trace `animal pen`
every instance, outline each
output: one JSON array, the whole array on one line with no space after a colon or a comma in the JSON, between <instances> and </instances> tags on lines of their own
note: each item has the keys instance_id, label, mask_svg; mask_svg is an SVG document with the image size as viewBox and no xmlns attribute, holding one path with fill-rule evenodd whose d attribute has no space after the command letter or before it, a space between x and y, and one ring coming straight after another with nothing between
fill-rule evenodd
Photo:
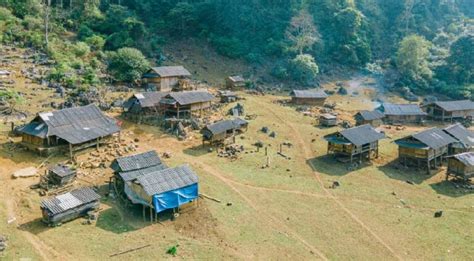
<instances>
[{"instance_id":1,"label":"animal pen","mask_svg":"<svg viewBox=\"0 0 474 261\"><path fill-rule=\"evenodd\" d=\"M348 161L353 164L354 159L358 159L358 163L361 164L363 159L371 159L374 153L376 158L379 156L379 140L385 138L384 134L376 130L371 125L362 125L356 127L336 132L325 136L324 139L328 142L327 153L332 154L337 157L341 156L343 157L339 159L343 161Z\"/></svg>"},{"instance_id":2,"label":"animal pen","mask_svg":"<svg viewBox=\"0 0 474 261\"><path fill-rule=\"evenodd\" d=\"M464 153L458 154L448 158L448 163L446 179L447 179L451 176L452 177L459 178L467 181L474 177L474 152L468 152Z\"/></svg>"},{"instance_id":3,"label":"animal pen","mask_svg":"<svg viewBox=\"0 0 474 261\"><path fill-rule=\"evenodd\" d=\"M426 167L429 174L431 173L431 168L435 169L442 164L448 154L449 145L457 142L456 140L439 128L432 128L403 138L402 138L395 141L399 148L399 160L404 166L413 165L417 166L418 168L422 168Z\"/></svg>"}]
</instances>

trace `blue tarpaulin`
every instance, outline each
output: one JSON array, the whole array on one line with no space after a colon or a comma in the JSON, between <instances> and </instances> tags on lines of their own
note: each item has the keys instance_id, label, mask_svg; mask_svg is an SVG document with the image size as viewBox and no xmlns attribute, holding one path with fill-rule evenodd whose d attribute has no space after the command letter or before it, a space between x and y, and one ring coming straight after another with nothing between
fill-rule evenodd
<instances>
[{"instance_id":1,"label":"blue tarpaulin","mask_svg":"<svg viewBox=\"0 0 474 261\"><path fill-rule=\"evenodd\" d=\"M153 204L156 212L158 213L163 211L169 209L175 208L192 201L198 197L198 185L196 182L195 184L174 190L173 190L159 194L154 195L152 199L153 199Z\"/></svg>"}]
</instances>

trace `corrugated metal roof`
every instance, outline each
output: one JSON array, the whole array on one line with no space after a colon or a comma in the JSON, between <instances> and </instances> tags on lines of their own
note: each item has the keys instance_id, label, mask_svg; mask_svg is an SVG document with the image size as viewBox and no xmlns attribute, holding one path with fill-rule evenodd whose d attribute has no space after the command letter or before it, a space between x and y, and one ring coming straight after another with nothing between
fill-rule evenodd
<instances>
[{"instance_id":1,"label":"corrugated metal roof","mask_svg":"<svg viewBox=\"0 0 474 261\"><path fill-rule=\"evenodd\" d=\"M457 159L464 164L468 166L474 166L474 152L465 152L467 153L463 153L452 156Z\"/></svg>"},{"instance_id":2,"label":"corrugated metal roof","mask_svg":"<svg viewBox=\"0 0 474 261\"><path fill-rule=\"evenodd\" d=\"M188 105L197 103L208 102L212 101L215 97L213 95L206 91L187 91L183 92L172 92L165 96L165 98L175 100L178 104L183 105ZM167 101L163 101L162 99L162 103L170 103Z\"/></svg>"},{"instance_id":3,"label":"corrugated metal roof","mask_svg":"<svg viewBox=\"0 0 474 261\"><path fill-rule=\"evenodd\" d=\"M147 152L116 158L113 164L111 165L115 165L115 162L118 166L117 172L123 172L142 169L162 164L161 160L155 151L147 151Z\"/></svg>"},{"instance_id":4,"label":"corrugated metal roof","mask_svg":"<svg viewBox=\"0 0 474 261\"><path fill-rule=\"evenodd\" d=\"M137 100L141 107L145 108L148 107L154 107L159 105L162 98L166 96L170 92L142 92L144 93L139 93L132 95L134 96L129 99Z\"/></svg>"},{"instance_id":5,"label":"corrugated metal roof","mask_svg":"<svg viewBox=\"0 0 474 261\"><path fill-rule=\"evenodd\" d=\"M153 67L152 70L160 76L163 77L183 76L191 76L191 73L186 69L182 66L163 66L159 67Z\"/></svg>"},{"instance_id":6,"label":"corrugated metal roof","mask_svg":"<svg viewBox=\"0 0 474 261\"><path fill-rule=\"evenodd\" d=\"M464 145L464 147L473 147L474 145L474 132L471 131L465 128L462 124L458 123L449 126L444 129L444 131L456 139Z\"/></svg>"},{"instance_id":7,"label":"corrugated metal roof","mask_svg":"<svg viewBox=\"0 0 474 261\"><path fill-rule=\"evenodd\" d=\"M44 128L47 128L47 132L44 137L56 136L72 144L78 144L93 140L98 138L107 136L120 131L120 129L115 120L104 115L97 106L92 104L86 106L71 108L45 113L39 113L36 119L31 122L18 131L30 134L32 129L37 131L35 136L41 135L45 132ZM42 127L40 123L44 123L48 127Z\"/></svg>"},{"instance_id":8,"label":"corrugated metal roof","mask_svg":"<svg viewBox=\"0 0 474 261\"><path fill-rule=\"evenodd\" d=\"M234 119L228 120L223 120L206 126L205 129L209 130L212 134L217 134L225 132L229 130L236 129L238 129L248 124L248 122L242 119L238 118Z\"/></svg>"},{"instance_id":9,"label":"corrugated metal roof","mask_svg":"<svg viewBox=\"0 0 474 261\"><path fill-rule=\"evenodd\" d=\"M61 164L57 164L49 168L50 172L51 171L57 175L61 177L63 177L75 174L75 170L72 169L67 166Z\"/></svg>"},{"instance_id":10,"label":"corrugated metal roof","mask_svg":"<svg viewBox=\"0 0 474 261\"><path fill-rule=\"evenodd\" d=\"M421 109L419 105L415 104L396 104L384 103L377 109L381 111L386 115L401 115L399 116L405 115L409 116L416 115L426 115L426 113Z\"/></svg>"},{"instance_id":11,"label":"corrugated metal roof","mask_svg":"<svg viewBox=\"0 0 474 261\"><path fill-rule=\"evenodd\" d=\"M329 120L332 119L337 119L337 116L331 114L325 113L326 114L321 114L320 117L321 118Z\"/></svg>"},{"instance_id":12,"label":"corrugated metal roof","mask_svg":"<svg viewBox=\"0 0 474 261\"><path fill-rule=\"evenodd\" d=\"M433 103L435 104L443 109L443 110L451 112L452 111L472 110L474 110L474 102L473 102L469 100L460 100L456 101L438 101Z\"/></svg>"},{"instance_id":13,"label":"corrugated metal roof","mask_svg":"<svg viewBox=\"0 0 474 261\"><path fill-rule=\"evenodd\" d=\"M326 98L329 96L321 89L316 89L314 90L293 90L290 95L297 98Z\"/></svg>"},{"instance_id":14,"label":"corrugated metal roof","mask_svg":"<svg viewBox=\"0 0 474 261\"><path fill-rule=\"evenodd\" d=\"M81 205L83 205L100 199L100 195L99 195L92 189L88 187L84 187L82 188L76 189L67 193L43 200L41 203L41 208L47 209L53 214L58 214Z\"/></svg>"},{"instance_id":15,"label":"corrugated metal roof","mask_svg":"<svg viewBox=\"0 0 474 261\"><path fill-rule=\"evenodd\" d=\"M45 124L46 123L33 121L29 123L18 128L18 132L24 133L30 135L42 138L46 138L48 129L47 125Z\"/></svg>"},{"instance_id":16,"label":"corrugated metal roof","mask_svg":"<svg viewBox=\"0 0 474 261\"><path fill-rule=\"evenodd\" d=\"M359 146L377 141L378 140L385 138L384 134L379 132L376 130L370 125L366 124L367 125L363 125L344 130L340 131L340 134L354 145Z\"/></svg>"},{"instance_id":17,"label":"corrugated metal roof","mask_svg":"<svg viewBox=\"0 0 474 261\"><path fill-rule=\"evenodd\" d=\"M131 181L136 179L141 176L146 175L150 173L166 169L167 168L169 168L163 163L157 165L142 169L135 170L124 172L119 172L120 177L125 181Z\"/></svg>"},{"instance_id":18,"label":"corrugated metal roof","mask_svg":"<svg viewBox=\"0 0 474 261\"><path fill-rule=\"evenodd\" d=\"M199 178L189 165L183 165L175 168L170 168L163 170L151 173L137 178L137 182L142 186L147 195L151 196L159 194L181 188L194 184L198 183Z\"/></svg>"},{"instance_id":19,"label":"corrugated metal roof","mask_svg":"<svg viewBox=\"0 0 474 261\"><path fill-rule=\"evenodd\" d=\"M381 119L384 117L384 114L381 112L377 110L371 111L365 110L363 110L359 112L355 115L359 115L365 120L369 120L367 121Z\"/></svg>"},{"instance_id":20,"label":"corrugated metal roof","mask_svg":"<svg viewBox=\"0 0 474 261\"><path fill-rule=\"evenodd\" d=\"M456 143L456 140L442 130L438 128L431 128L418 133L412 135L413 138L423 143L429 147L433 149L437 149L441 147L446 146L452 143Z\"/></svg>"}]
</instances>

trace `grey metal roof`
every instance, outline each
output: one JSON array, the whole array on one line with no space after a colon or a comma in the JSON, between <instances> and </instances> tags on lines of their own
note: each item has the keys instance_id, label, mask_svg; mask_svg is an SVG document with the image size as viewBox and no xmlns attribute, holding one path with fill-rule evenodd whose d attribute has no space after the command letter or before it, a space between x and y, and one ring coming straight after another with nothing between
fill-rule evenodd
<instances>
[{"instance_id":1,"label":"grey metal roof","mask_svg":"<svg viewBox=\"0 0 474 261\"><path fill-rule=\"evenodd\" d=\"M415 104L399 104L383 103L379 108L378 110L382 111L385 115L400 115L398 116L407 115L426 115L426 113L421 109L419 105Z\"/></svg>"},{"instance_id":2,"label":"grey metal roof","mask_svg":"<svg viewBox=\"0 0 474 261\"><path fill-rule=\"evenodd\" d=\"M448 134L453 137L460 142L466 147L473 147L474 145L474 132L465 128L462 124L458 123L449 126L443 129Z\"/></svg>"},{"instance_id":3,"label":"grey metal roof","mask_svg":"<svg viewBox=\"0 0 474 261\"><path fill-rule=\"evenodd\" d=\"M329 96L321 89L316 89L314 90L293 90L290 95L297 98L326 98Z\"/></svg>"},{"instance_id":4,"label":"grey metal roof","mask_svg":"<svg viewBox=\"0 0 474 261\"><path fill-rule=\"evenodd\" d=\"M464 164L468 166L474 166L474 152L467 152L459 154L452 156L457 159Z\"/></svg>"},{"instance_id":5,"label":"grey metal roof","mask_svg":"<svg viewBox=\"0 0 474 261\"><path fill-rule=\"evenodd\" d=\"M57 214L91 202L96 201L100 199L100 195L95 192L92 188L86 187L76 189L64 194L58 195L54 197L46 199L41 202L41 208L47 209L53 214Z\"/></svg>"},{"instance_id":6,"label":"grey metal roof","mask_svg":"<svg viewBox=\"0 0 474 261\"><path fill-rule=\"evenodd\" d=\"M437 149L441 147L446 146L452 143L456 143L457 141L449 135L442 130L438 128L431 128L418 133L412 135L413 138L423 143L429 147L433 149Z\"/></svg>"},{"instance_id":7,"label":"grey metal roof","mask_svg":"<svg viewBox=\"0 0 474 261\"><path fill-rule=\"evenodd\" d=\"M378 140L385 138L384 134L374 129L371 125L367 124L363 125L347 129L340 131L340 134L354 145L359 146L377 141Z\"/></svg>"},{"instance_id":8,"label":"grey metal roof","mask_svg":"<svg viewBox=\"0 0 474 261\"><path fill-rule=\"evenodd\" d=\"M56 164L48 169L57 175L61 177L64 177L75 174L75 170L72 169L67 166L60 164Z\"/></svg>"},{"instance_id":9,"label":"grey metal roof","mask_svg":"<svg viewBox=\"0 0 474 261\"><path fill-rule=\"evenodd\" d=\"M243 77L241 76L229 76L228 78L233 82L241 82L245 81Z\"/></svg>"},{"instance_id":10,"label":"grey metal roof","mask_svg":"<svg viewBox=\"0 0 474 261\"><path fill-rule=\"evenodd\" d=\"M367 121L381 119L384 117L384 114L381 112L377 110L371 111L365 110L363 110L359 112L355 115L359 115L365 120L369 120Z\"/></svg>"},{"instance_id":11,"label":"grey metal roof","mask_svg":"<svg viewBox=\"0 0 474 261\"><path fill-rule=\"evenodd\" d=\"M337 116L331 114L325 113L326 114L322 114L321 113L320 118L329 119L327 120L333 119L337 119Z\"/></svg>"},{"instance_id":12,"label":"grey metal roof","mask_svg":"<svg viewBox=\"0 0 474 261\"><path fill-rule=\"evenodd\" d=\"M218 122L211 124L206 126L205 129L209 130L211 133L216 134L222 133L233 129L238 129L248 124L248 122L242 119L238 118L235 119L218 121Z\"/></svg>"},{"instance_id":13,"label":"grey metal roof","mask_svg":"<svg viewBox=\"0 0 474 261\"><path fill-rule=\"evenodd\" d=\"M166 96L170 92L145 92L141 93L137 93L132 96L129 100L131 101L123 105L126 106L130 107L134 104L132 103L136 101L140 104L141 107L145 108L150 107L154 107L159 105L162 98Z\"/></svg>"},{"instance_id":14,"label":"grey metal roof","mask_svg":"<svg viewBox=\"0 0 474 261\"><path fill-rule=\"evenodd\" d=\"M181 166L167 169L151 173L137 178L137 182L142 186L147 195L152 196L158 194L189 186L198 183L199 178L189 165L183 165Z\"/></svg>"},{"instance_id":15,"label":"grey metal roof","mask_svg":"<svg viewBox=\"0 0 474 261\"><path fill-rule=\"evenodd\" d=\"M41 113L31 122L19 130L20 132L45 138L44 137L56 136L72 144L78 144L104 137L120 131L120 129L115 120L104 115L97 106L92 104L86 106L70 108L51 112ZM48 126L41 125L43 124Z\"/></svg>"},{"instance_id":16,"label":"grey metal roof","mask_svg":"<svg viewBox=\"0 0 474 261\"><path fill-rule=\"evenodd\" d=\"M448 111L455 111L470 110L474 110L474 102L473 102L469 100L460 100L456 101L438 101L433 103L435 104L443 109L443 110Z\"/></svg>"},{"instance_id":17,"label":"grey metal roof","mask_svg":"<svg viewBox=\"0 0 474 261\"><path fill-rule=\"evenodd\" d=\"M155 151L147 151L147 152L116 158L112 165L114 169L119 172L123 172L142 169L162 164L161 160ZM115 168L114 165L118 165L118 168Z\"/></svg>"},{"instance_id":18,"label":"grey metal roof","mask_svg":"<svg viewBox=\"0 0 474 261\"><path fill-rule=\"evenodd\" d=\"M120 177L125 181L131 181L136 179L141 176L146 175L150 173L166 169L169 168L163 163L157 165L141 169L123 172L119 172Z\"/></svg>"},{"instance_id":19,"label":"grey metal roof","mask_svg":"<svg viewBox=\"0 0 474 261\"><path fill-rule=\"evenodd\" d=\"M191 76L191 73L186 69L182 66L163 66L159 67L153 67L152 70L157 74L162 77L184 76Z\"/></svg>"},{"instance_id":20,"label":"grey metal roof","mask_svg":"<svg viewBox=\"0 0 474 261\"><path fill-rule=\"evenodd\" d=\"M188 105L198 103L213 101L214 97L213 95L206 91L186 91L184 92L172 92L165 96L165 99L171 99L181 105ZM161 103L169 103L169 102L163 99L162 99Z\"/></svg>"}]
</instances>

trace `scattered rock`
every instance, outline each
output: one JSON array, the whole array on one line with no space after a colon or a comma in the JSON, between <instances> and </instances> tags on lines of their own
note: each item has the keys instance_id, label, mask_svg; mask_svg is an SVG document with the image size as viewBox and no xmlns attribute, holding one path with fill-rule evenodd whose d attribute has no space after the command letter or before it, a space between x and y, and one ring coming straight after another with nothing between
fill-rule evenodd
<instances>
[{"instance_id":1,"label":"scattered rock","mask_svg":"<svg viewBox=\"0 0 474 261\"><path fill-rule=\"evenodd\" d=\"M277 137L276 136L276 134L273 130L273 132L271 132L269 136L273 138Z\"/></svg>"},{"instance_id":2,"label":"scattered rock","mask_svg":"<svg viewBox=\"0 0 474 261\"><path fill-rule=\"evenodd\" d=\"M340 186L340 183L337 181L333 181L332 185L331 186L332 189L334 189Z\"/></svg>"},{"instance_id":3,"label":"scattered rock","mask_svg":"<svg viewBox=\"0 0 474 261\"><path fill-rule=\"evenodd\" d=\"M434 213L434 217L436 218L438 218L442 217L443 211L439 210L441 211L437 211Z\"/></svg>"},{"instance_id":4,"label":"scattered rock","mask_svg":"<svg viewBox=\"0 0 474 261\"><path fill-rule=\"evenodd\" d=\"M225 205L229 206L232 206L232 202L229 202Z\"/></svg>"},{"instance_id":5,"label":"scattered rock","mask_svg":"<svg viewBox=\"0 0 474 261\"><path fill-rule=\"evenodd\" d=\"M413 184L415 183L409 180L406 180L406 184L407 183L411 185L415 185Z\"/></svg>"}]
</instances>

